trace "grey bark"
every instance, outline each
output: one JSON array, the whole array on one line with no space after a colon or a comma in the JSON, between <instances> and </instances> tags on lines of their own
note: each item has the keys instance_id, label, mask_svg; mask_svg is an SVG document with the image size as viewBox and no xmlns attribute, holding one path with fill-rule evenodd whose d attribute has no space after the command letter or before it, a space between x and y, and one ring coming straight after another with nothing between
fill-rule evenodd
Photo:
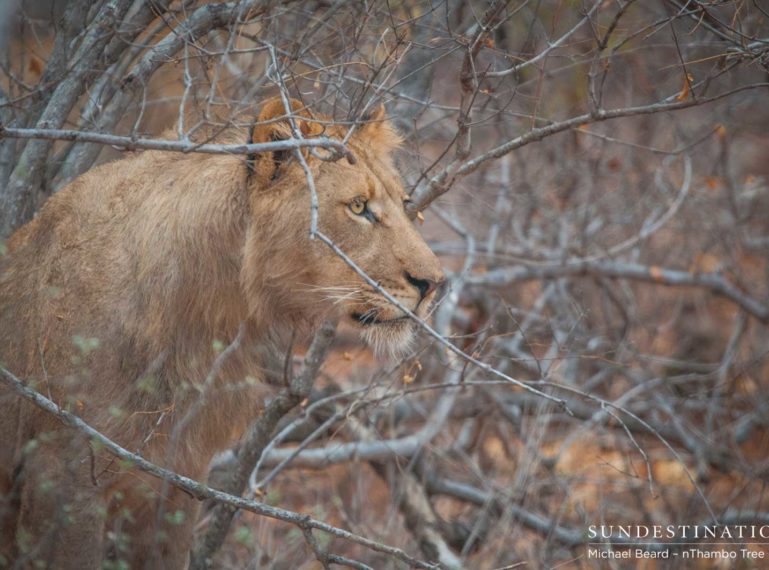
<instances>
[{"instance_id":1,"label":"grey bark","mask_svg":"<svg viewBox=\"0 0 769 570\"><path fill-rule=\"evenodd\" d=\"M104 48L113 36L117 25L126 13L131 4L130 0L112 0L104 6L97 15L73 57L75 63L65 79L59 83L36 124L37 128L60 128L89 83L104 65L100 60L103 55ZM46 161L53 145L53 141L43 140L30 142L22 153L12 173L8 184L0 195L5 207L0 214L0 237L8 236L17 227L30 219L44 192L43 186Z\"/></svg>"}]
</instances>

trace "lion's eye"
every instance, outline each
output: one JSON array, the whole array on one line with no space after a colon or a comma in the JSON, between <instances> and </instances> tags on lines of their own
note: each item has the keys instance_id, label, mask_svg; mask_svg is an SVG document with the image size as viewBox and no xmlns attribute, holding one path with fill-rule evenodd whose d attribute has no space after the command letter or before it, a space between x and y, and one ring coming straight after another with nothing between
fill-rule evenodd
<instances>
[{"instance_id":1,"label":"lion's eye","mask_svg":"<svg viewBox=\"0 0 769 570\"><path fill-rule=\"evenodd\" d=\"M364 198L360 197L356 197L350 202L349 207L352 212L357 215L364 215L367 211L367 202Z\"/></svg>"},{"instance_id":2,"label":"lion's eye","mask_svg":"<svg viewBox=\"0 0 769 570\"><path fill-rule=\"evenodd\" d=\"M351 201L348 205L350 211L356 215L363 217L373 224L379 222L379 220L368 207L368 200L362 196L358 196Z\"/></svg>"}]
</instances>

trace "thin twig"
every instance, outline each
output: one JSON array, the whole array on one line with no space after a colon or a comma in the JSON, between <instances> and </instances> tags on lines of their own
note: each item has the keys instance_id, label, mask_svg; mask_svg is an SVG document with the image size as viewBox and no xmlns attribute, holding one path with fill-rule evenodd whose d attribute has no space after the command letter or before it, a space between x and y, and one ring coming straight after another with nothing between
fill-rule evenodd
<instances>
[{"instance_id":1,"label":"thin twig","mask_svg":"<svg viewBox=\"0 0 769 570\"><path fill-rule=\"evenodd\" d=\"M168 482L199 500L209 499L257 514L299 526L306 526L350 541L372 550L392 556L417 568L435 570L436 566L414 558L400 549L380 543L299 513L267 505L258 501L246 499L213 489L205 485L148 461L141 456L129 451L105 436L75 415L63 409L55 403L29 387L12 373L0 366L0 379L20 396L56 417L66 425L83 433L96 441L116 456L143 471Z\"/></svg>"}]
</instances>

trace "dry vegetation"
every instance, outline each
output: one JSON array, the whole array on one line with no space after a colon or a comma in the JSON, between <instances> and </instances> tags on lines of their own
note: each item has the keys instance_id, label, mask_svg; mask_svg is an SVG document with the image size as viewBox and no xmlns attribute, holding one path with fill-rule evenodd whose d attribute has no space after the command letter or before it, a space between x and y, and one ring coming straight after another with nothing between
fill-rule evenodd
<instances>
[{"instance_id":1,"label":"dry vegetation","mask_svg":"<svg viewBox=\"0 0 769 570\"><path fill-rule=\"evenodd\" d=\"M433 316L431 327L459 352L426 333L402 363L379 362L343 328L307 399L280 420L246 491L256 500L305 514L448 568L589 568L607 566L585 556L588 524L769 523L769 266L769 6L760 0L624 0L288 2L249 0L230 2L109 2L25 3L6 33L0 76L0 190L2 235L29 218L45 197L92 166L148 139L178 140L192 151L204 131L246 124L261 100L282 91L352 126L382 101L406 140L399 162L416 210L426 207L422 229L450 276ZM407 563L344 538L240 511L222 548L209 550L218 568L406 568ZM226 453L215 463L212 484L224 481L238 459ZM220 513L214 509L197 526L201 541ZM699 560L692 567L761 567L745 561L732 566ZM96 145L97 132L131 137ZM666 562L636 562L642 568L666 568Z\"/></svg>"}]
</instances>

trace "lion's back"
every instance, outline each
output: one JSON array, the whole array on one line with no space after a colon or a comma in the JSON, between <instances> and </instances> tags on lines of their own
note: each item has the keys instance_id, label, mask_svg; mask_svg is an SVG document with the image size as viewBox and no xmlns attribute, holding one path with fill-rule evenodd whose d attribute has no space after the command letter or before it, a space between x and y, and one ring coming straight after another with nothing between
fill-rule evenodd
<instances>
[{"instance_id":1,"label":"lion's back","mask_svg":"<svg viewBox=\"0 0 769 570\"><path fill-rule=\"evenodd\" d=\"M0 258L0 363L25 381L49 380L52 396L62 396L64 382L74 382L76 391L83 391L95 405L125 396L132 383L175 329L185 329L168 316L171 304L178 304L180 319L188 303L176 293L180 282L193 293L196 287L210 286L217 274L209 277L202 268L233 265L226 257L209 251L210 265L200 261L212 243L200 229L212 226L235 227L223 219L232 207L224 189L230 176L230 187L236 184L242 168L229 157L145 152L94 168L49 198L35 218L15 232L8 241L6 254ZM237 274L225 278L237 286ZM0 397L0 409L8 398ZM196 247L189 236L200 241Z\"/></svg>"},{"instance_id":2,"label":"lion's back","mask_svg":"<svg viewBox=\"0 0 769 570\"><path fill-rule=\"evenodd\" d=\"M132 157L93 169L50 197L34 219L17 230L8 240L5 253L0 260L0 360L7 369L26 381L38 382L51 378L70 377L85 365L84 361L100 336L108 337L110 333L105 327L115 328L121 309L119 297L134 297L125 287L130 284L132 236L126 231L130 226L130 212L141 200L142 186L129 184L136 157ZM52 381L53 394L59 387Z\"/></svg>"}]
</instances>

